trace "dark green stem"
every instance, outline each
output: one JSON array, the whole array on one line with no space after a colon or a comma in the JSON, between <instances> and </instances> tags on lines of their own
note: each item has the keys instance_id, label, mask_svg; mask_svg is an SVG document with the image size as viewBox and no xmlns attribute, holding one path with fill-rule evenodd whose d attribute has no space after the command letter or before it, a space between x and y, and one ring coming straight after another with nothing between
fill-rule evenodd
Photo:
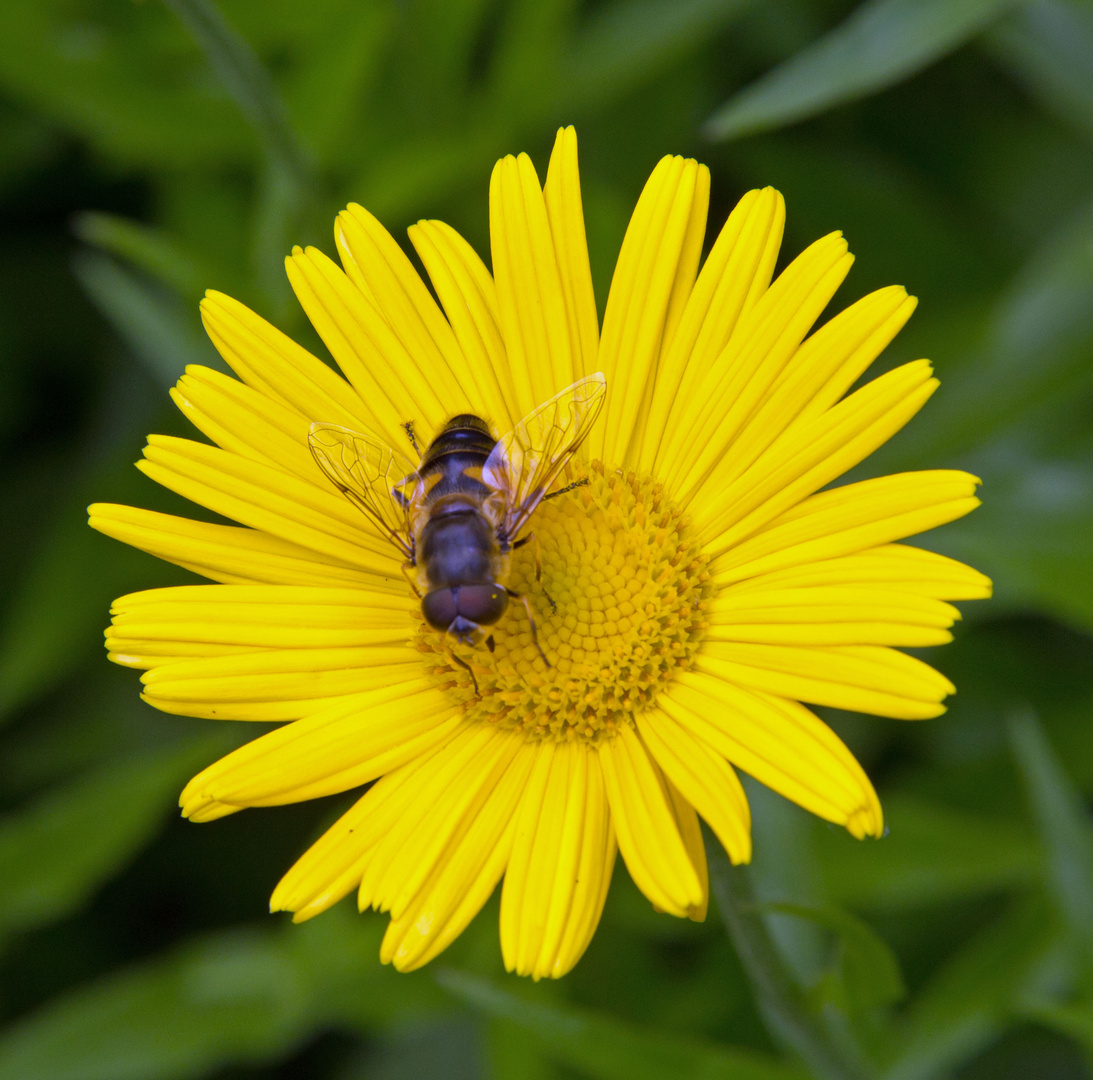
<instances>
[{"instance_id":1,"label":"dark green stem","mask_svg":"<svg viewBox=\"0 0 1093 1080\"><path fill-rule=\"evenodd\" d=\"M213 0L164 0L198 43L219 81L260 138L265 162L260 180L258 213L255 220L252 255L257 283L271 303L283 305L290 295L280 269L283 257L316 197L317 183L313 165L290 122L286 108L272 78L247 41L228 24Z\"/></svg>"},{"instance_id":2,"label":"dark green stem","mask_svg":"<svg viewBox=\"0 0 1093 1080\"><path fill-rule=\"evenodd\" d=\"M751 983L761 1013L774 1038L794 1052L816 1076L825 1080L869 1080L875 1074L835 1045L808 1005L802 992L777 950L760 913L747 866L733 866L719 843L707 834L706 843L711 885L725 925Z\"/></svg>"},{"instance_id":3,"label":"dark green stem","mask_svg":"<svg viewBox=\"0 0 1093 1080\"><path fill-rule=\"evenodd\" d=\"M248 43L229 25L212 0L165 0L167 5L185 25L201 49L225 89L259 135L270 161L300 189L308 187L311 171L310 163L291 126L281 98L268 73Z\"/></svg>"}]
</instances>

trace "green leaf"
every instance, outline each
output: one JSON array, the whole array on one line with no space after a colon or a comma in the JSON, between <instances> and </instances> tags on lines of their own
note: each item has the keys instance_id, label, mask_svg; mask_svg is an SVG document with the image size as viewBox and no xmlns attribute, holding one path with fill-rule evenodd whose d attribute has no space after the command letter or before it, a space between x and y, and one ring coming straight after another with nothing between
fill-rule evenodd
<instances>
[{"instance_id":1,"label":"green leaf","mask_svg":"<svg viewBox=\"0 0 1093 1080\"><path fill-rule=\"evenodd\" d=\"M124 403L109 438L116 444L105 451L93 443L83 445L84 472L76 474L56 513L34 545L32 556L21 569L0 623L0 722L11 717L16 711L97 652L102 657L101 633L113 597L132 590L188 580L191 576L88 529L86 504L109 493L116 501L138 501L148 490L146 482L132 466L132 445L154 415L147 382L131 379L115 382L109 389L114 399Z\"/></svg>"},{"instance_id":2,"label":"green leaf","mask_svg":"<svg viewBox=\"0 0 1093 1080\"><path fill-rule=\"evenodd\" d=\"M1048 1002L1033 1002L1020 1006L1019 1011L1021 1015L1061 1034L1072 1039L1082 1047L1086 1055L1093 1055L1093 1004L1086 1002L1062 1005Z\"/></svg>"},{"instance_id":3,"label":"green leaf","mask_svg":"<svg viewBox=\"0 0 1093 1080\"><path fill-rule=\"evenodd\" d=\"M862 843L828 829L818 826L819 863L822 867L828 893L840 903L860 907L892 909L911 908L1030 884L1038 880L1039 858L1036 842L1027 831L1006 821L975 815L905 796L893 795L885 800L886 836L878 842Z\"/></svg>"},{"instance_id":4,"label":"green leaf","mask_svg":"<svg viewBox=\"0 0 1093 1080\"><path fill-rule=\"evenodd\" d=\"M8 190L18 184L48 161L50 154L56 151L56 133L50 130L41 117L12 108L9 104L0 114L0 194L7 194Z\"/></svg>"},{"instance_id":5,"label":"green leaf","mask_svg":"<svg viewBox=\"0 0 1093 1080\"><path fill-rule=\"evenodd\" d=\"M969 463L984 480L983 505L967 518L948 526L926 543L978 568L997 582L993 609L1024 613L1033 608L1086 631L1093 627L1093 462L1058 457L1046 458L1030 452L1016 439L1005 439ZM1051 419L1060 422L1059 410L1051 410Z\"/></svg>"},{"instance_id":6,"label":"green leaf","mask_svg":"<svg viewBox=\"0 0 1093 1080\"><path fill-rule=\"evenodd\" d=\"M765 902L758 905L760 912L784 914L807 921L835 932L842 946L840 961L841 972L848 991L855 1003L865 1008L895 1002L903 998L906 992L897 958L888 944L862 919L831 905L807 905L778 902Z\"/></svg>"},{"instance_id":7,"label":"green leaf","mask_svg":"<svg viewBox=\"0 0 1093 1080\"><path fill-rule=\"evenodd\" d=\"M299 141L279 93L267 71L245 39L228 24L213 0L164 0L193 35L223 86L258 134L267 160L261 176L252 250L255 275L270 300L284 308L290 291L281 273L282 260L316 191L312 162Z\"/></svg>"},{"instance_id":8,"label":"green leaf","mask_svg":"<svg viewBox=\"0 0 1093 1080\"><path fill-rule=\"evenodd\" d=\"M6 46L0 53L0 82L8 93L82 136L100 151L126 163L173 168L196 162L237 163L253 161L255 145L246 124L229 102L199 89L202 60L180 29L158 4L132 4L76 9L63 0L41 0L32 4L0 3L0 35Z\"/></svg>"},{"instance_id":9,"label":"green leaf","mask_svg":"<svg viewBox=\"0 0 1093 1080\"><path fill-rule=\"evenodd\" d=\"M884 1073L885 1080L928 1080L942 1076L992 1042L1005 1027L1008 1015L1037 969L1047 963L1058 943L1058 931L1043 900L1032 896L1021 901L951 958L911 1003L890 1067Z\"/></svg>"},{"instance_id":10,"label":"green leaf","mask_svg":"<svg viewBox=\"0 0 1093 1080\"><path fill-rule=\"evenodd\" d=\"M200 331L196 312L183 309L177 300L110 258L82 251L73 259L73 271L92 300L161 385L173 385L189 364L202 364L223 369L223 365L214 349Z\"/></svg>"},{"instance_id":11,"label":"green leaf","mask_svg":"<svg viewBox=\"0 0 1093 1080\"><path fill-rule=\"evenodd\" d=\"M894 470L955 459L983 479L984 508L941 531L929 544L977 566L999 582L998 600L1014 611L1035 607L1084 628L1093 627L1093 461L1087 439L1088 425L1082 403L1093 387L1093 207L1086 205L1042 244L996 304L982 341L945 380L930 408L929 422L911 425L888 450L877 455L875 468Z\"/></svg>"},{"instance_id":12,"label":"green leaf","mask_svg":"<svg viewBox=\"0 0 1093 1080\"><path fill-rule=\"evenodd\" d=\"M301 191L309 185L311 166L290 124L283 102L268 73L244 38L230 26L212 0L165 0L195 39L226 91L257 132L270 158Z\"/></svg>"},{"instance_id":13,"label":"green leaf","mask_svg":"<svg viewBox=\"0 0 1093 1080\"><path fill-rule=\"evenodd\" d=\"M407 1024L434 1011L443 1000L427 979L403 976L380 965L376 953L383 930L381 917L358 917L342 907L303 927L283 926L278 930L236 929L203 937L176 950L77 990L13 1024L0 1037L0 1080L167 1080L204 1075L232 1064L257 1064L276 1060L322 1028L337 1025L373 1030L391 1025L397 1019Z\"/></svg>"},{"instance_id":14,"label":"green leaf","mask_svg":"<svg viewBox=\"0 0 1093 1080\"><path fill-rule=\"evenodd\" d=\"M521 1026L505 1020L494 1018L487 1024L488 1058L493 1068L493 1076L507 1080L557 1080L557 1065L547 1057L542 1046L535 1040L528 1039L525 1029Z\"/></svg>"},{"instance_id":15,"label":"green leaf","mask_svg":"<svg viewBox=\"0 0 1093 1080\"><path fill-rule=\"evenodd\" d=\"M1023 5L992 28L986 40L991 51L1046 107L1087 135L1093 134L1093 15L1087 3L1066 2L1062 0L1036 0Z\"/></svg>"},{"instance_id":16,"label":"green leaf","mask_svg":"<svg viewBox=\"0 0 1093 1080\"><path fill-rule=\"evenodd\" d=\"M185 948L176 956L143 965L68 996L12 1028L0 1038L0 1078L17 1080L155 1080L202 1075L227 1062L257 1062L277 1057L304 1037L308 1029L305 998L289 956L274 935L234 932Z\"/></svg>"},{"instance_id":17,"label":"green leaf","mask_svg":"<svg viewBox=\"0 0 1093 1080\"><path fill-rule=\"evenodd\" d=\"M102 883L115 876L161 827L169 810L175 807L179 789L194 771L236 744L225 732L103 766L0 818L0 936L54 921L78 909Z\"/></svg>"},{"instance_id":18,"label":"green leaf","mask_svg":"<svg viewBox=\"0 0 1093 1080\"><path fill-rule=\"evenodd\" d=\"M886 470L920 467L924 461L936 461L988 447L990 441L1012 430L1023 434L1039 405L1054 413L1063 401L1093 385L1093 370L1088 361L1093 348L1093 204L1087 204L1073 214L1039 246L995 303L980 344L949 371L943 372L943 387L929 405L929 422L910 425L888 451L883 449L874 458ZM1045 424L1050 425L1054 417L1045 414Z\"/></svg>"},{"instance_id":19,"label":"green leaf","mask_svg":"<svg viewBox=\"0 0 1093 1080\"><path fill-rule=\"evenodd\" d=\"M772 1035L782 1044L792 1049L816 1077L826 1080L864 1080L870 1073L863 1048L845 1029L836 1034L803 991L775 945L766 922L760 915L749 866L733 866L723 848L708 831L704 830L711 891L726 929L749 980L758 1009Z\"/></svg>"},{"instance_id":20,"label":"green leaf","mask_svg":"<svg viewBox=\"0 0 1093 1080\"><path fill-rule=\"evenodd\" d=\"M458 1015L441 1017L430 1023L394 1032L387 1038L371 1044L358 1060L337 1072L337 1080L482 1080L487 1074L483 1068L480 1024L475 1017L462 1012ZM525 1080L519 1073L499 1072L507 1080Z\"/></svg>"},{"instance_id":21,"label":"green leaf","mask_svg":"<svg viewBox=\"0 0 1093 1080\"><path fill-rule=\"evenodd\" d=\"M441 985L456 997L489 1016L507 1020L524 1028L552 1058L598 1080L739 1080L802 1080L802 1072L757 1052L719 1046L647 1031L613 1018L566 1006L540 1004L517 997L487 980L462 972L443 970L436 976Z\"/></svg>"},{"instance_id":22,"label":"green leaf","mask_svg":"<svg viewBox=\"0 0 1093 1080\"><path fill-rule=\"evenodd\" d=\"M735 138L779 127L817 115L833 107L873 94L908 78L966 42L1006 9L1014 0L866 0L838 27L736 94L707 120L703 132L713 140Z\"/></svg>"},{"instance_id":23,"label":"green leaf","mask_svg":"<svg viewBox=\"0 0 1093 1080\"><path fill-rule=\"evenodd\" d=\"M491 112L498 117L513 118L520 115L541 115L549 107L557 82L558 67L575 5L574 0L513 0L505 9L491 66L490 79Z\"/></svg>"},{"instance_id":24,"label":"green leaf","mask_svg":"<svg viewBox=\"0 0 1093 1080\"><path fill-rule=\"evenodd\" d=\"M824 890L820 862L817 856L815 821L811 814L745 775L742 779L751 811L754 855L746 870L759 903L785 901L808 906L819 906L829 898ZM776 916L764 920L779 954L787 964L796 982L803 987L815 984L827 970L830 957L829 943L823 929L807 920Z\"/></svg>"},{"instance_id":25,"label":"green leaf","mask_svg":"<svg viewBox=\"0 0 1093 1080\"><path fill-rule=\"evenodd\" d=\"M618 98L660 68L716 33L750 5L753 0L617 0L612 4L598 7L568 47L561 82L561 106L588 112L590 106Z\"/></svg>"},{"instance_id":26,"label":"green leaf","mask_svg":"<svg viewBox=\"0 0 1093 1080\"><path fill-rule=\"evenodd\" d=\"M1048 742L1034 715L1027 710L1010 715L1008 726L1014 757L1022 774L1047 855L1045 868L1048 886L1070 931L1089 959L1093 960L1093 827L1081 796Z\"/></svg>"},{"instance_id":27,"label":"green leaf","mask_svg":"<svg viewBox=\"0 0 1093 1080\"><path fill-rule=\"evenodd\" d=\"M211 274L200 262L160 229L108 213L90 212L79 215L74 221L74 232L82 240L131 263L141 270L155 277L179 294L186 297L202 295Z\"/></svg>"},{"instance_id":28,"label":"green leaf","mask_svg":"<svg viewBox=\"0 0 1093 1080\"><path fill-rule=\"evenodd\" d=\"M368 155L366 147L359 144L361 113L367 104L369 91L390 40L395 15L390 5L362 3L336 6L323 17L306 20L305 25L315 38L306 61L284 83L285 104L293 127L321 161L350 159L355 162ZM437 31L437 48L424 50L422 58L429 60L429 66L439 66L438 49L451 45L452 39L467 35L453 34L442 18L429 21L443 23ZM445 0L434 14L443 16L459 6ZM345 200L345 192L338 192L339 199Z\"/></svg>"}]
</instances>

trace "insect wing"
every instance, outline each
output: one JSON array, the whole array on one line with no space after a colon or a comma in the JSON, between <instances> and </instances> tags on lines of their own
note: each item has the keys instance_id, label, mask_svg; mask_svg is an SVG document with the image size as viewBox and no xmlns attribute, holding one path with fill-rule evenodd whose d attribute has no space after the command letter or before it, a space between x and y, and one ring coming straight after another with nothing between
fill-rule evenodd
<instances>
[{"instance_id":1,"label":"insect wing","mask_svg":"<svg viewBox=\"0 0 1093 1080\"><path fill-rule=\"evenodd\" d=\"M325 475L343 494L379 526L383 534L393 542L407 559L413 558L413 541L409 523L411 505L420 482L416 470L407 459L375 436L326 423L313 423L310 428L309 445L314 458Z\"/></svg>"},{"instance_id":2,"label":"insect wing","mask_svg":"<svg viewBox=\"0 0 1093 1080\"><path fill-rule=\"evenodd\" d=\"M483 483L506 496L506 508L500 531L503 538L510 542L515 539L569 460L587 437L604 404L606 392L606 379L600 372L577 381L531 413L497 443L482 468Z\"/></svg>"}]
</instances>

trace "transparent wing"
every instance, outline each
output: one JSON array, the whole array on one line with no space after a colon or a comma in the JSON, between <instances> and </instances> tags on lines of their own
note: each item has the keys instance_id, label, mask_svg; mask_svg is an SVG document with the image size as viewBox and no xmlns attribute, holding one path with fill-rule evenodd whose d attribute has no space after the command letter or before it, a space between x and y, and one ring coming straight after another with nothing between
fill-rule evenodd
<instances>
[{"instance_id":1,"label":"transparent wing","mask_svg":"<svg viewBox=\"0 0 1093 1080\"><path fill-rule=\"evenodd\" d=\"M577 381L531 413L497 443L482 469L483 482L505 496L506 508L500 528L502 539L513 542L566 464L588 435L604 404L606 392L606 380L603 374L597 373Z\"/></svg>"},{"instance_id":2,"label":"transparent wing","mask_svg":"<svg viewBox=\"0 0 1093 1080\"><path fill-rule=\"evenodd\" d=\"M309 445L316 462L327 477L342 493L380 527L382 533L394 543L407 559L412 559L414 551L409 521L411 505L419 482L417 471L405 457L375 436L326 423L313 423L310 428Z\"/></svg>"}]
</instances>

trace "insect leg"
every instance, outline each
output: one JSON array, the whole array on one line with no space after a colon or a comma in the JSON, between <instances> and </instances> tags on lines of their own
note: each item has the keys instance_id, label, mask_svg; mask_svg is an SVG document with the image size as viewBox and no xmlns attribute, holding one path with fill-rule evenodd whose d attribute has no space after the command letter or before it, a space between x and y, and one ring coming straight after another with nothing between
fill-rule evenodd
<instances>
[{"instance_id":1,"label":"insect leg","mask_svg":"<svg viewBox=\"0 0 1093 1080\"><path fill-rule=\"evenodd\" d=\"M406 579L415 595L418 599L422 599L422 595L419 590L414 580L409 573L410 569L416 565L412 562L402 563L400 568L403 575Z\"/></svg>"},{"instance_id":2,"label":"insect leg","mask_svg":"<svg viewBox=\"0 0 1093 1080\"><path fill-rule=\"evenodd\" d=\"M402 426L406 433L416 453L420 456L420 449L416 437L414 429L414 423L412 420L404 423Z\"/></svg>"},{"instance_id":3,"label":"insect leg","mask_svg":"<svg viewBox=\"0 0 1093 1080\"><path fill-rule=\"evenodd\" d=\"M533 544L535 572L536 582L551 606L552 614L557 612L557 605L543 585L541 580L542 574L541 548L536 535L532 533L522 538L513 545L514 550L529 542Z\"/></svg>"},{"instance_id":4,"label":"insect leg","mask_svg":"<svg viewBox=\"0 0 1093 1080\"><path fill-rule=\"evenodd\" d=\"M472 669L468 663L456 655L453 649L449 647L446 652L449 658L468 672L472 680L476 697L481 697L476 678Z\"/></svg>"},{"instance_id":5,"label":"insect leg","mask_svg":"<svg viewBox=\"0 0 1093 1080\"><path fill-rule=\"evenodd\" d=\"M510 589L505 589L510 598L516 599L522 602L529 620L533 641L536 648L547 667L551 668L552 666L539 644L536 625L529 602L526 596L517 593Z\"/></svg>"},{"instance_id":6,"label":"insect leg","mask_svg":"<svg viewBox=\"0 0 1093 1080\"><path fill-rule=\"evenodd\" d=\"M587 485L590 481L587 477L574 482L556 491L544 495L542 501L545 501L565 494L578 487Z\"/></svg>"}]
</instances>

